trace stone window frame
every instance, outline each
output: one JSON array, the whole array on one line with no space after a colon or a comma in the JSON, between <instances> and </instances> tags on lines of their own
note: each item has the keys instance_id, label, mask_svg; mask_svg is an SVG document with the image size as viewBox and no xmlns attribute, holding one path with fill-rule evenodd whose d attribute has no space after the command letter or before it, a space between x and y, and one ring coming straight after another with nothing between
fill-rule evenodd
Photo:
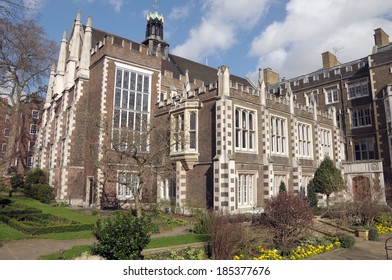
<instances>
[{"instance_id":1,"label":"stone window frame","mask_svg":"<svg viewBox=\"0 0 392 280\"><path fill-rule=\"evenodd\" d=\"M116 147L115 143L119 143L123 132L128 133L128 129L133 132L142 134L144 128L148 128L150 123L152 84L153 71L118 62L115 62L115 79L114 84L113 107L112 130L111 144L112 149L125 150L128 144L129 139L125 139L124 145L120 145ZM146 145L143 147L139 147L145 152L149 151L148 139ZM131 96L134 92L133 101L133 108L130 107L132 98ZM117 77L121 72L121 80ZM148 89L146 89L146 84L148 84ZM146 83L146 79L148 79L148 83ZM128 127L132 124L132 128Z\"/></svg>"},{"instance_id":2,"label":"stone window frame","mask_svg":"<svg viewBox=\"0 0 392 280\"><path fill-rule=\"evenodd\" d=\"M351 118L351 123L352 129L363 128L372 126L372 121L371 106L366 106L368 107L364 107L354 108L350 110Z\"/></svg>"},{"instance_id":3,"label":"stone window frame","mask_svg":"<svg viewBox=\"0 0 392 280\"><path fill-rule=\"evenodd\" d=\"M239 106L235 105L234 108L234 116L235 152L244 152L257 153L257 111L243 106ZM238 111L238 116L236 115Z\"/></svg>"},{"instance_id":4,"label":"stone window frame","mask_svg":"<svg viewBox=\"0 0 392 280\"><path fill-rule=\"evenodd\" d=\"M257 203L256 204L257 197L256 192L257 194L257 176L256 172L250 171L238 171L236 175L236 200L237 208L247 208L254 207Z\"/></svg>"},{"instance_id":5,"label":"stone window frame","mask_svg":"<svg viewBox=\"0 0 392 280\"><path fill-rule=\"evenodd\" d=\"M325 97L325 104L329 105L330 104L338 103L339 101L339 86L337 85L333 86L332 86L325 88L323 88L323 90ZM330 97L332 98L329 98Z\"/></svg>"},{"instance_id":6,"label":"stone window frame","mask_svg":"<svg viewBox=\"0 0 392 280\"><path fill-rule=\"evenodd\" d=\"M35 120L39 119L39 111L37 110L32 110L32 119L37 119Z\"/></svg>"},{"instance_id":7,"label":"stone window frame","mask_svg":"<svg viewBox=\"0 0 392 280\"><path fill-rule=\"evenodd\" d=\"M297 153L299 158L312 159L313 157L313 143L312 139L313 139L312 125L308 123L303 122L299 122L298 121L297 126L298 148L298 153Z\"/></svg>"},{"instance_id":8,"label":"stone window frame","mask_svg":"<svg viewBox=\"0 0 392 280\"><path fill-rule=\"evenodd\" d=\"M270 150L272 155L287 156L288 156L288 119L284 117L276 115L271 114L269 120L270 118ZM275 120L279 122L276 123Z\"/></svg>"},{"instance_id":9,"label":"stone window frame","mask_svg":"<svg viewBox=\"0 0 392 280\"><path fill-rule=\"evenodd\" d=\"M286 191L288 192L288 174L283 172L274 172L273 177L272 188L271 192L271 196L277 196L279 193L279 187L282 181L284 182L286 187Z\"/></svg>"},{"instance_id":10,"label":"stone window frame","mask_svg":"<svg viewBox=\"0 0 392 280\"><path fill-rule=\"evenodd\" d=\"M366 80L362 80L351 82L347 84L347 88L348 100L352 100L365 97L368 97L370 93L369 90L369 82L367 78Z\"/></svg>"},{"instance_id":11,"label":"stone window frame","mask_svg":"<svg viewBox=\"0 0 392 280\"><path fill-rule=\"evenodd\" d=\"M28 156L26 159L26 167L28 168L32 168L33 166L33 158L32 156Z\"/></svg>"},{"instance_id":12,"label":"stone window frame","mask_svg":"<svg viewBox=\"0 0 392 280\"><path fill-rule=\"evenodd\" d=\"M38 125L36 124L30 124L30 134L34 135L38 134Z\"/></svg>"},{"instance_id":13,"label":"stone window frame","mask_svg":"<svg viewBox=\"0 0 392 280\"><path fill-rule=\"evenodd\" d=\"M133 193L130 188L126 185L125 184L127 180L131 180L129 182L133 184L134 183L135 183L137 188L139 179L136 174L138 174L136 172L120 170L117 171L116 184L116 197L121 200L132 199L134 198Z\"/></svg>"},{"instance_id":14,"label":"stone window frame","mask_svg":"<svg viewBox=\"0 0 392 280\"><path fill-rule=\"evenodd\" d=\"M321 158L324 158L327 153L332 160L333 158L333 143L332 130L327 128L321 127L320 130L319 137L319 141ZM323 152L328 149L328 153Z\"/></svg>"},{"instance_id":15,"label":"stone window frame","mask_svg":"<svg viewBox=\"0 0 392 280\"><path fill-rule=\"evenodd\" d=\"M372 137L367 139L362 139L359 141L353 141L353 157L354 161L359 161L370 160L375 159L376 154L375 153L375 149L374 144L375 146L375 141Z\"/></svg>"}]
</instances>

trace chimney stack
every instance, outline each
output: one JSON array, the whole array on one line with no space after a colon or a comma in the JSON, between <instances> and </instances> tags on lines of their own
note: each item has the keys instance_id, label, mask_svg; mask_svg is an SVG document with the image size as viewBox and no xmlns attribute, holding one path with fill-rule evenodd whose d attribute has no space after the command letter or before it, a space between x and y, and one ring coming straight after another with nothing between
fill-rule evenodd
<instances>
[{"instance_id":1,"label":"chimney stack","mask_svg":"<svg viewBox=\"0 0 392 280\"><path fill-rule=\"evenodd\" d=\"M382 47L388 45L389 45L390 41L389 40L389 35L382 30L381 28L378 28L374 30L375 34L374 32L375 45L378 47Z\"/></svg>"},{"instance_id":2,"label":"chimney stack","mask_svg":"<svg viewBox=\"0 0 392 280\"><path fill-rule=\"evenodd\" d=\"M323 67L324 69L334 67L342 64L337 60L336 56L328 51L323 53L322 54L322 59Z\"/></svg>"},{"instance_id":3,"label":"chimney stack","mask_svg":"<svg viewBox=\"0 0 392 280\"><path fill-rule=\"evenodd\" d=\"M280 81L279 73L278 73L274 71L270 68L265 68L264 71L264 81L266 85L269 85L279 83Z\"/></svg>"}]
</instances>

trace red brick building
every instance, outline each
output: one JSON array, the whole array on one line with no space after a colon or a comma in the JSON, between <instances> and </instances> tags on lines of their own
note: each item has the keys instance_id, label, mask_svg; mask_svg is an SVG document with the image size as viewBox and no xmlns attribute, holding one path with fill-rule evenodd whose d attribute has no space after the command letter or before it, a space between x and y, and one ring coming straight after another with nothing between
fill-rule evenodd
<instances>
[{"instance_id":1,"label":"red brick building","mask_svg":"<svg viewBox=\"0 0 392 280\"><path fill-rule=\"evenodd\" d=\"M152 190L154 202L171 203L177 211L185 212L190 208L209 208L237 213L262 209L266 201L278 193L279 185L283 180L289 191L306 196L308 183L324 156L328 154L339 168L344 168L345 151L343 130L339 127L337 107L325 107L314 94L299 98L294 84L290 81L271 83L270 76L277 74L267 70L260 76L256 86L246 79L231 74L228 66L222 66L216 69L173 55L169 51L169 44L163 39L163 17L155 12L148 15L145 42L139 43L93 28L91 17L84 26L78 13L69 39L63 33L57 69L52 68L35 157L35 165L48 171L50 183L56 190L57 198L74 205L91 206L100 206L108 199L119 201L132 200L132 194L124 187L123 180L133 178L132 169L117 161L114 146L125 135L124 131L142 133L145 128L159 122L170 122L170 130L167 135L171 144L168 153L175 170L174 178L162 180L159 176L152 176L146 180L147 190ZM377 160L374 179L383 184L382 164ZM112 168L113 174L108 178L97 163L104 162ZM154 145L152 137L146 141L146 147ZM87 147L95 142L97 149L92 151ZM97 122L92 120L92 115L98 115Z\"/></svg>"},{"instance_id":2,"label":"red brick building","mask_svg":"<svg viewBox=\"0 0 392 280\"><path fill-rule=\"evenodd\" d=\"M21 118L21 126L19 129L19 134L15 148L15 152L10 156L13 158L8 160L5 158L8 147L8 140L11 128L11 118L13 111L13 107L9 104L7 100L1 100L0 109L0 127L1 133L0 138L1 152L0 156L1 164L3 164L8 171L9 175L15 172L22 174L26 174L33 166L33 159L35 142L38 134L40 122L40 116L42 108L42 101L39 99L33 98L28 101L24 100L21 104L21 115L17 117Z\"/></svg>"}]
</instances>

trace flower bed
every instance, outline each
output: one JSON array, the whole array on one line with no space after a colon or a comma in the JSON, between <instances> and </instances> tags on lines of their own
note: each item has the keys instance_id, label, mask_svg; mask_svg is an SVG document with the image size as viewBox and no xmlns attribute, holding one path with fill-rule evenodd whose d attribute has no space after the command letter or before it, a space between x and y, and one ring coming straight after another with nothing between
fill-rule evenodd
<instances>
[{"instance_id":1,"label":"flower bed","mask_svg":"<svg viewBox=\"0 0 392 280\"><path fill-rule=\"evenodd\" d=\"M375 225L378 231L378 232L380 235L390 233L388 232L392 232L392 226L391 226L388 224L382 224L380 223Z\"/></svg>"},{"instance_id":2,"label":"flower bed","mask_svg":"<svg viewBox=\"0 0 392 280\"><path fill-rule=\"evenodd\" d=\"M304 259L321 254L340 247L341 245L339 241L333 241L327 245L326 244L314 245L310 244L297 246L297 248L293 249L287 254L285 255L280 251L276 249L266 249L262 246L258 247L260 255L252 258L254 260L300 260ZM234 260L243 260L247 259L243 253L238 256L234 256Z\"/></svg>"}]
</instances>

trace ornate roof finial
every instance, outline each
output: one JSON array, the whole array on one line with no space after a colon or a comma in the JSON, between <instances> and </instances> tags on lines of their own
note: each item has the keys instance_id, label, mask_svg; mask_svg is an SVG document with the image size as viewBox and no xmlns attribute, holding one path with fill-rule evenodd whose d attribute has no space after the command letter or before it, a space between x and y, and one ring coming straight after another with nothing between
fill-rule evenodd
<instances>
[{"instance_id":1,"label":"ornate roof finial","mask_svg":"<svg viewBox=\"0 0 392 280\"><path fill-rule=\"evenodd\" d=\"M158 5L158 0L154 0L154 5L153 3L154 10L156 13L159 6Z\"/></svg>"}]
</instances>

